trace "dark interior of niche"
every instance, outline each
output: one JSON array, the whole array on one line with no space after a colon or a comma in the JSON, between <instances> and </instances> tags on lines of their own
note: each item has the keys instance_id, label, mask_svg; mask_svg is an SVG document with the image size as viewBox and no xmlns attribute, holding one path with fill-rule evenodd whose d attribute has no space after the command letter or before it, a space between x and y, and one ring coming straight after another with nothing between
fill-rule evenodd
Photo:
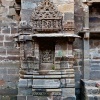
<instances>
[{"instance_id":1,"label":"dark interior of niche","mask_svg":"<svg viewBox=\"0 0 100 100\"><path fill-rule=\"evenodd\" d=\"M16 3L21 5L21 0L15 0L16 2Z\"/></svg>"},{"instance_id":2,"label":"dark interior of niche","mask_svg":"<svg viewBox=\"0 0 100 100\"><path fill-rule=\"evenodd\" d=\"M21 8L21 0L15 0L15 2L19 5L20 5ZM16 12L18 15L19 17L20 15L20 10L16 10Z\"/></svg>"},{"instance_id":3,"label":"dark interior of niche","mask_svg":"<svg viewBox=\"0 0 100 100\"><path fill-rule=\"evenodd\" d=\"M100 40L100 32L96 32L95 34L95 32L91 32L90 37L90 39L93 39Z\"/></svg>"},{"instance_id":4,"label":"dark interior of niche","mask_svg":"<svg viewBox=\"0 0 100 100\"><path fill-rule=\"evenodd\" d=\"M92 12L96 12L96 13L100 14L100 3L94 3L89 7L89 11L90 15Z\"/></svg>"}]
</instances>

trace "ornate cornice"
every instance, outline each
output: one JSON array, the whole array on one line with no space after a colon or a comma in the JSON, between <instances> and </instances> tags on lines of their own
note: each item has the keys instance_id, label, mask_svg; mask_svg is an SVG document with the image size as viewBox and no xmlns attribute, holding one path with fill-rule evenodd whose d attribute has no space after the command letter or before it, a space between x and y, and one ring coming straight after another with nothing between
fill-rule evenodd
<instances>
[{"instance_id":1,"label":"ornate cornice","mask_svg":"<svg viewBox=\"0 0 100 100\"><path fill-rule=\"evenodd\" d=\"M33 25L33 29L38 32L55 32L56 30L56 32L61 30L62 28L62 15L56 8L53 3L54 2L50 2L50 0L45 0L39 5L41 6L36 7L33 12L31 18Z\"/></svg>"}]
</instances>

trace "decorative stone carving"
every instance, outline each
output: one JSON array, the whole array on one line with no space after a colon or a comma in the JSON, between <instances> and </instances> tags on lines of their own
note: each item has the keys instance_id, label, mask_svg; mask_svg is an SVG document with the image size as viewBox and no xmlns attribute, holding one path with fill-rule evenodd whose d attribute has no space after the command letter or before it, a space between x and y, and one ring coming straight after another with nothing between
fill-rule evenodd
<instances>
[{"instance_id":1,"label":"decorative stone carving","mask_svg":"<svg viewBox=\"0 0 100 100\"><path fill-rule=\"evenodd\" d=\"M65 98L61 100L68 99L68 96L73 95L74 100L75 100L75 87L74 89L75 83L73 82L72 84L70 80L72 79L74 82L74 77L75 77L74 73L73 64L73 58L69 57L68 54L69 53L68 50L70 50L70 55L72 55L72 46L74 38L72 32L71 35L69 33L67 37L67 32L64 33L64 31L68 30L74 30L74 26L73 22L74 21L65 23L65 25L62 25L62 16L60 12L58 11L57 10L53 3L49 0L45 0L36 8L35 8L31 17L32 23L32 29L30 26L27 22L23 21L20 23L19 28L19 35L17 36L20 44L20 52L21 56L20 58L21 60L20 77L19 85L21 85L18 90L19 90L19 94L20 94L20 90L23 91L27 92L26 95L24 93L20 95L24 95L26 96L29 94L28 90L32 92L30 94L34 96L42 96L46 95L47 96L52 96L54 99L54 96L62 96ZM25 79L25 82L28 83L27 88L27 90L25 90L26 88L27 87L22 85L23 81L22 79ZM57 57L55 56L55 52L59 52L60 51L59 56ZM42 35L42 37L38 37L34 35ZM46 35L50 35L53 37L46 37ZM30 34L33 32L31 31L35 31L34 34ZM58 45L58 47L55 48L56 45ZM45 33L46 34L41 34L41 33ZM64 59L62 58L64 55ZM38 67L38 68L35 67L39 66ZM56 34L51 34L54 33ZM59 60L54 60L57 59ZM63 78L63 83L62 81ZM29 80L30 82L27 81ZM69 93L70 90L70 95ZM65 33L65 37L64 35ZM68 79L68 83L67 81Z\"/></svg>"},{"instance_id":2,"label":"decorative stone carving","mask_svg":"<svg viewBox=\"0 0 100 100\"><path fill-rule=\"evenodd\" d=\"M55 32L56 31L57 32L61 30L62 28L62 14L58 11L57 10L53 3L51 2L49 1L51 0L43 0L45 1L41 3L41 5L34 9L36 10L33 11L32 18L31 17L33 24L33 29L38 32Z\"/></svg>"},{"instance_id":3,"label":"decorative stone carving","mask_svg":"<svg viewBox=\"0 0 100 100\"><path fill-rule=\"evenodd\" d=\"M74 21L73 20L69 20L65 23L64 23L63 27L65 31L74 31Z\"/></svg>"},{"instance_id":4,"label":"decorative stone carving","mask_svg":"<svg viewBox=\"0 0 100 100\"><path fill-rule=\"evenodd\" d=\"M42 52L41 56L41 60L43 63L46 62L53 62L53 55L51 50L46 50Z\"/></svg>"}]
</instances>

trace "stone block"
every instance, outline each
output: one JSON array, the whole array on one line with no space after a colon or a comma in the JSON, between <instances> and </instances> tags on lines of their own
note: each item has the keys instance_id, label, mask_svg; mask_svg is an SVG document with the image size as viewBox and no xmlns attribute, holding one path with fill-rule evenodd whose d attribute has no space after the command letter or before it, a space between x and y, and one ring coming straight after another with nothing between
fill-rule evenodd
<instances>
[{"instance_id":1,"label":"stone block","mask_svg":"<svg viewBox=\"0 0 100 100\"><path fill-rule=\"evenodd\" d=\"M5 35L5 41L12 41L13 39L13 37L9 35Z\"/></svg>"},{"instance_id":2,"label":"stone block","mask_svg":"<svg viewBox=\"0 0 100 100\"><path fill-rule=\"evenodd\" d=\"M35 79L34 78L32 87L35 88L59 88L60 86L60 81L57 79Z\"/></svg>"},{"instance_id":3,"label":"stone block","mask_svg":"<svg viewBox=\"0 0 100 100\"><path fill-rule=\"evenodd\" d=\"M17 96L16 95L14 96L10 96L10 100L17 100Z\"/></svg>"},{"instance_id":4,"label":"stone block","mask_svg":"<svg viewBox=\"0 0 100 100\"><path fill-rule=\"evenodd\" d=\"M14 15L16 13L14 8L9 8L9 16Z\"/></svg>"},{"instance_id":5,"label":"stone block","mask_svg":"<svg viewBox=\"0 0 100 100\"><path fill-rule=\"evenodd\" d=\"M2 34L10 34L10 28L4 27L6 28L2 28Z\"/></svg>"},{"instance_id":6,"label":"stone block","mask_svg":"<svg viewBox=\"0 0 100 100\"><path fill-rule=\"evenodd\" d=\"M95 87L96 83L94 80L81 80L81 85L85 87L86 86L88 86Z\"/></svg>"},{"instance_id":7,"label":"stone block","mask_svg":"<svg viewBox=\"0 0 100 100\"><path fill-rule=\"evenodd\" d=\"M93 79L97 80L100 79L100 70L94 70L93 72L93 69L90 73L90 79L95 80Z\"/></svg>"},{"instance_id":8,"label":"stone block","mask_svg":"<svg viewBox=\"0 0 100 100\"><path fill-rule=\"evenodd\" d=\"M71 12L74 13L74 3L69 3L71 4L64 3L66 4L61 4L57 6L59 11L63 13L67 12Z\"/></svg>"},{"instance_id":9,"label":"stone block","mask_svg":"<svg viewBox=\"0 0 100 100\"><path fill-rule=\"evenodd\" d=\"M17 100L17 96L6 95L2 95L4 96L1 96L0 100Z\"/></svg>"},{"instance_id":10,"label":"stone block","mask_svg":"<svg viewBox=\"0 0 100 100\"><path fill-rule=\"evenodd\" d=\"M61 79L61 87L75 87L75 79Z\"/></svg>"},{"instance_id":11,"label":"stone block","mask_svg":"<svg viewBox=\"0 0 100 100\"><path fill-rule=\"evenodd\" d=\"M4 42L4 46L10 48L10 47L14 47L14 42L10 41L12 42Z\"/></svg>"},{"instance_id":12,"label":"stone block","mask_svg":"<svg viewBox=\"0 0 100 100\"><path fill-rule=\"evenodd\" d=\"M94 100L100 100L100 95L94 95Z\"/></svg>"},{"instance_id":13,"label":"stone block","mask_svg":"<svg viewBox=\"0 0 100 100\"><path fill-rule=\"evenodd\" d=\"M1 87L7 83L2 79L0 81L0 85Z\"/></svg>"},{"instance_id":14,"label":"stone block","mask_svg":"<svg viewBox=\"0 0 100 100\"><path fill-rule=\"evenodd\" d=\"M2 47L3 46L3 42L0 42L0 47Z\"/></svg>"},{"instance_id":15,"label":"stone block","mask_svg":"<svg viewBox=\"0 0 100 100\"><path fill-rule=\"evenodd\" d=\"M10 88L15 89L17 88L18 82L14 82L13 81L9 82L6 82L5 85Z\"/></svg>"},{"instance_id":16,"label":"stone block","mask_svg":"<svg viewBox=\"0 0 100 100\"><path fill-rule=\"evenodd\" d=\"M10 82L14 82L18 81L19 77L19 75L17 74L11 74L13 75L9 75L9 80Z\"/></svg>"},{"instance_id":17,"label":"stone block","mask_svg":"<svg viewBox=\"0 0 100 100\"><path fill-rule=\"evenodd\" d=\"M94 96L92 95L87 95L85 99L86 100L94 100Z\"/></svg>"},{"instance_id":18,"label":"stone block","mask_svg":"<svg viewBox=\"0 0 100 100\"><path fill-rule=\"evenodd\" d=\"M22 21L23 20L26 20L28 23L30 20L31 14L33 10L28 9L26 10L27 9L23 9L22 8L21 13L23 13L21 16Z\"/></svg>"},{"instance_id":19,"label":"stone block","mask_svg":"<svg viewBox=\"0 0 100 100\"><path fill-rule=\"evenodd\" d=\"M53 100L61 100L61 96L55 96L54 95Z\"/></svg>"},{"instance_id":20,"label":"stone block","mask_svg":"<svg viewBox=\"0 0 100 100\"><path fill-rule=\"evenodd\" d=\"M0 95L17 95L18 94L18 90L17 89L13 89L8 88L4 89L0 89Z\"/></svg>"},{"instance_id":21,"label":"stone block","mask_svg":"<svg viewBox=\"0 0 100 100\"><path fill-rule=\"evenodd\" d=\"M100 70L100 68L99 64L97 65L93 65L91 66L91 70L97 71L95 70Z\"/></svg>"},{"instance_id":22,"label":"stone block","mask_svg":"<svg viewBox=\"0 0 100 100\"><path fill-rule=\"evenodd\" d=\"M19 50L15 48L8 48L7 51L7 55L13 55L11 56L15 55L19 56Z\"/></svg>"},{"instance_id":23,"label":"stone block","mask_svg":"<svg viewBox=\"0 0 100 100\"><path fill-rule=\"evenodd\" d=\"M39 100L38 97L32 96L27 96L27 100Z\"/></svg>"},{"instance_id":24,"label":"stone block","mask_svg":"<svg viewBox=\"0 0 100 100\"><path fill-rule=\"evenodd\" d=\"M18 87L20 88L31 87L32 87L32 80L30 79L19 79Z\"/></svg>"},{"instance_id":25,"label":"stone block","mask_svg":"<svg viewBox=\"0 0 100 100\"><path fill-rule=\"evenodd\" d=\"M20 57L15 55L16 56L9 56L4 60L8 59L6 60L15 61L19 61L20 59Z\"/></svg>"},{"instance_id":26,"label":"stone block","mask_svg":"<svg viewBox=\"0 0 100 100\"><path fill-rule=\"evenodd\" d=\"M71 96L75 95L75 88L62 88L62 95L65 99L67 96Z\"/></svg>"},{"instance_id":27,"label":"stone block","mask_svg":"<svg viewBox=\"0 0 100 100\"><path fill-rule=\"evenodd\" d=\"M9 75L5 74L4 76L3 74L3 80L6 81L10 81L10 79Z\"/></svg>"},{"instance_id":28,"label":"stone block","mask_svg":"<svg viewBox=\"0 0 100 100\"><path fill-rule=\"evenodd\" d=\"M1 100L10 100L10 98L7 94L7 96L2 96Z\"/></svg>"},{"instance_id":29,"label":"stone block","mask_svg":"<svg viewBox=\"0 0 100 100\"><path fill-rule=\"evenodd\" d=\"M62 100L76 100L76 98L73 94L73 96L69 96L65 98L62 98Z\"/></svg>"},{"instance_id":30,"label":"stone block","mask_svg":"<svg viewBox=\"0 0 100 100\"><path fill-rule=\"evenodd\" d=\"M37 96L39 97L31 96L27 96L27 100L47 100L49 99L45 96Z\"/></svg>"},{"instance_id":31,"label":"stone block","mask_svg":"<svg viewBox=\"0 0 100 100\"><path fill-rule=\"evenodd\" d=\"M4 48L0 48L0 55L6 55L6 49Z\"/></svg>"},{"instance_id":32,"label":"stone block","mask_svg":"<svg viewBox=\"0 0 100 100\"><path fill-rule=\"evenodd\" d=\"M22 88L18 88L18 94L21 95L26 95L27 96L28 95L32 95L32 88L28 88L26 87L24 88L23 86Z\"/></svg>"},{"instance_id":33,"label":"stone block","mask_svg":"<svg viewBox=\"0 0 100 100\"><path fill-rule=\"evenodd\" d=\"M0 68L10 68L8 69L13 68L17 68L15 67L19 68L20 64L19 62L11 62L13 61L9 62L5 61L4 63L0 62Z\"/></svg>"},{"instance_id":34,"label":"stone block","mask_svg":"<svg viewBox=\"0 0 100 100\"><path fill-rule=\"evenodd\" d=\"M17 96L17 100L27 100L26 97L27 96Z\"/></svg>"},{"instance_id":35,"label":"stone block","mask_svg":"<svg viewBox=\"0 0 100 100\"><path fill-rule=\"evenodd\" d=\"M1 60L10 61L19 61L20 59L20 57L15 55L16 56L9 56L0 58Z\"/></svg>"},{"instance_id":36,"label":"stone block","mask_svg":"<svg viewBox=\"0 0 100 100\"><path fill-rule=\"evenodd\" d=\"M37 5L37 4L31 1L23 1L22 4L22 9L33 9L38 6Z\"/></svg>"},{"instance_id":37,"label":"stone block","mask_svg":"<svg viewBox=\"0 0 100 100\"><path fill-rule=\"evenodd\" d=\"M90 87L86 86L85 89L84 93L85 92L87 94L99 94L100 93L99 88L95 87Z\"/></svg>"},{"instance_id":38,"label":"stone block","mask_svg":"<svg viewBox=\"0 0 100 100\"><path fill-rule=\"evenodd\" d=\"M18 32L18 29L16 28L11 28L11 34L14 34Z\"/></svg>"},{"instance_id":39,"label":"stone block","mask_svg":"<svg viewBox=\"0 0 100 100\"><path fill-rule=\"evenodd\" d=\"M0 74L4 74L2 75L7 74L7 68L0 68Z\"/></svg>"},{"instance_id":40,"label":"stone block","mask_svg":"<svg viewBox=\"0 0 100 100\"><path fill-rule=\"evenodd\" d=\"M0 41L3 41L4 39L4 35L0 35Z\"/></svg>"},{"instance_id":41,"label":"stone block","mask_svg":"<svg viewBox=\"0 0 100 100\"><path fill-rule=\"evenodd\" d=\"M67 20L73 20L74 18L74 14L69 12L70 13L64 13L64 18L65 22Z\"/></svg>"},{"instance_id":42,"label":"stone block","mask_svg":"<svg viewBox=\"0 0 100 100\"><path fill-rule=\"evenodd\" d=\"M19 69L17 68L10 68L12 69L8 69L8 74L19 74Z\"/></svg>"}]
</instances>

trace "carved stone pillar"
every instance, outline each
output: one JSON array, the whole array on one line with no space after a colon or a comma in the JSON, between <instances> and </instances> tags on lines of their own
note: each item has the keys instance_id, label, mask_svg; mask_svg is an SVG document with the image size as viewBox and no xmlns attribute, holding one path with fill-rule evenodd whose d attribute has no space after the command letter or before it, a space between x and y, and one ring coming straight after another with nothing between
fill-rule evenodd
<instances>
[{"instance_id":1,"label":"carved stone pillar","mask_svg":"<svg viewBox=\"0 0 100 100\"><path fill-rule=\"evenodd\" d=\"M85 32L83 40L83 63L84 61L83 68L84 68L83 71L84 69L83 76L84 74L83 78L85 79L89 79L90 71L90 67L89 54L89 39L90 35L89 28L89 7L87 3L85 4L84 5L85 16L84 25L84 30Z\"/></svg>"},{"instance_id":2,"label":"carved stone pillar","mask_svg":"<svg viewBox=\"0 0 100 100\"><path fill-rule=\"evenodd\" d=\"M18 92L18 96L25 95L32 95L32 87L31 89L33 81L32 76L31 74L33 73L34 65L34 42L31 36L30 35L32 31L30 26L28 26L26 22L22 22L21 24L20 22L20 25L18 29L19 34L15 36L15 40L17 44L17 48L21 49L20 50L20 64L19 77Z\"/></svg>"}]
</instances>

